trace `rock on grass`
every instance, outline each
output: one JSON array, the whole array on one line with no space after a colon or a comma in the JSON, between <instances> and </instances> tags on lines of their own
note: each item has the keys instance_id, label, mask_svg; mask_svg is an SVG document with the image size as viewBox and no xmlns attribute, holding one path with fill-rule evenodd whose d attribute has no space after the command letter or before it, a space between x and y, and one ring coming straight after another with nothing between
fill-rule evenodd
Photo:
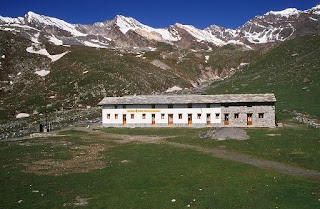
<instances>
[{"instance_id":1,"label":"rock on grass","mask_svg":"<svg viewBox=\"0 0 320 209\"><path fill-rule=\"evenodd\" d=\"M200 138L206 138L220 140L227 140L231 139L236 140L245 140L249 139L249 137L246 132L246 131L240 128L235 128L223 127L225 128L211 129L207 131L201 132L199 133Z\"/></svg>"}]
</instances>

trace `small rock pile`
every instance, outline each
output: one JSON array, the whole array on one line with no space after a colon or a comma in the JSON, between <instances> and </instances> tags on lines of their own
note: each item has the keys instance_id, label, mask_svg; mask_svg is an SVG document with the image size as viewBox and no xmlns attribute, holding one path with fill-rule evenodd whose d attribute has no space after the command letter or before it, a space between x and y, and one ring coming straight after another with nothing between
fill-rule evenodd
<instances>
[{"instance_id":1,"label":"small rock pile","mask_svg":"<svg viewBox=\"0 0 320 209\"><path fill-rule=\"evenodd\" d=\"M308 116L304 114L296 112L294 112L295 116L294 119L298 121L308 125L317 129L320 129L320 121L319 121L316 119L311 118Z\"/></svg>"},{"instance_id":2,"label":"small rock pile","mask_svg":"<svg viewBox=\"0 0 320 209\"><path fill-rule=\"evenodd\" d=\"M207 130L209 131L200 132L200 135L199 133L200 138L206 138L220 140L227 140L231 139L236 140L245 140L249 139L249 137L246 132L246 131L240 128L236 128L222 127L224 128L213 129Z\"/></svg>"}]
</instances>

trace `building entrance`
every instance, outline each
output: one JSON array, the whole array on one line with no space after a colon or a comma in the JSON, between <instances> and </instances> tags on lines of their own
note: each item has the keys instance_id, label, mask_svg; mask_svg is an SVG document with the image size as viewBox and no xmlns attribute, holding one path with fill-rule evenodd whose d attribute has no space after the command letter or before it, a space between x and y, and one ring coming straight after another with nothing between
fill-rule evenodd
<instances>
[{"instance_id":1,"label":"building entrance","mask_svg":"<svg viewBox=\"0 0 320 209\"><path fill-rule=\"evenodd\" d=\"M173 125L173 114L168 114L168 125Z\"/></svg>"},{"instance_id":2,"label":"building entrance","mask_svg":"<svg viewBox=\"0 0 320 209\"><path fill-rule=\"evenodd\" d=\"M253 114L252 113L248 113L247 116L247 125L252 125L252 116Z\"/></svg>"}]
</instances>

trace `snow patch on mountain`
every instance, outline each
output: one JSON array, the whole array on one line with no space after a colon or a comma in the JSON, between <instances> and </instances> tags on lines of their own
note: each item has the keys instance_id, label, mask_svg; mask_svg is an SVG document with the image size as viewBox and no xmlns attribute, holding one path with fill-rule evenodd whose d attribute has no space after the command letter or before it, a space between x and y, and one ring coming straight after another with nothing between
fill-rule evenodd
<instances>
[{"instance_id":1,"label":"snow patch on mountain","mask_svg":"<svg viewBox=\"0 0 320 209\"><path fill-rule=\"evenodd\" d=\"M184 25L177 23L176 26L185 30L191 35L194 37L199 41L207 41L219 46L227 44L225 42L220 39L219 39L215 36L211 34L205 30L201 30L191 25Z\"/></svg>"},{"instance_id":2,"label":"snow patch on mountain","mask_svg":"<svg viewBox=\"0 0 320 209\"><path fill-rule=\"evenodd\" d=\"M67 51L63 53L54 55L50 55L46 49L42 49L36 50L34 49L34 45L33 45L29 47L25 50L30 53L42 55L46 56L51 59L52 62L54 62L60 59L65 55L70 52L68 51Z\"/></svg>"},{"instance_id":3,"label":"snow patch on mountain","mask_svg":"<svg viewBox=\"0 0 320 209\"><path fill-rule=\"evenodd\" d=\"M26 113L20 113L16 115L16 117L17 119L30 117L30 115Z\"/></svg>"},{"instance_id":4,"label":"snow patch on mountain","mask_svg":"<svg viewBox=\"0 0 320 209\"><path fill-rule=\"evenodd\" d=\"M211 56L207 55L205 57L205 63L207 63L209 61L210 57Z\"/></svg>"},{"instance_id":5,"label":"snow patch on mountain","mask_svg":"<svg viewBox=\"0 0 320 209\"><path fill-rule=\"evenodd\" d=\"M121 15L117 15L116 18L116 24L119 28L120 31L124 34L126 34L130 29L139 33L137 30L141 30L145 31L149 33L156 33L161 35L162 39L169 41L177 41L181 39L181 38L173 33L170 33L168 29L156 29L149 26L145 25L141 23L135 19L130 17L126 17ZM146 36L151 36L151 34L143 34L143 33L139 35ZM155 39L154 37L150 37L151 39Z\"/></svg>"},{"instance_id":6,"label":"snow patch on mountain","mask_svg":"<svg viewBox=\"0 0 320 209\"><path fill-rule=\"evenodd\" d=\"M182 89L182 88L178 86L174 86L170 88L169 88L164 92L169 93L177 91L181 91Z\"/></svg>"},{"instance_id":7,"label":"snow patch on mountain","mask_svg":"<svg viewBox=\"0 0 320 209\"><path fill-rule=\"evenodd\" d=\"M320 21L314 18L310 17L308 18L314 21Z\"/></svg>"},{"instance_id":8,"label":"snow patch on mountain","mask_svg":"<svg viewBox=\"0 0 320 209\"><path fill-rule=\"evenodd\" d=\"M88 41L84 41L83 44L86 46L98 48L109 48L106 46L104 46L100 44L97 44L101 42L95 43L93 43Z\"/></svg>"},{"instance_id":9,"label":"snow patch on mountain","mask_svg":"<svg viewBox=\"0 0 320 209\"><path fill-rule=\"evenodd\" d=\"M31 41L34 43L40 44L39 43L38 39L40 35L40 32L37 33L33 36L35 37L31 37Z\"/></svg>"},{"instance_id":10,"label":"snow patch on mountain","mask_svg":"<svg viewBox=\"0 0 320 209\"><path fill-rule=\"evenodd\" d=\"M57 46L62 45L63 45L63 41L57 38L53 35L48 37L49 41L55 45L59 45Z\"/></svg>"},{"instance_id":11,"label":"snow patch on mountain","mask_svg":"<svg viewBox=\"0 0 320 209\"><path fill-rule=\"evenodd\" d=\"M38 76L44 77L50 73L50 71L46 70L37 70L36 72L35 70L35 74L40 75Z\"/></svg>"}]
</instances>

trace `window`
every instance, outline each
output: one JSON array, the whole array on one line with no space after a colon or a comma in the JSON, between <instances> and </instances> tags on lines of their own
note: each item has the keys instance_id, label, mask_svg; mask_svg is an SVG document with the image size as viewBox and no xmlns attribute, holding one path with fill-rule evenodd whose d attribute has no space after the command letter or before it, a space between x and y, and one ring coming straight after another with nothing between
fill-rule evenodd
<instances>
[{"instance_id":1,"label":"window","mask_svg":"<svg viewBox=\"0 0 320 209\"><path fill-rule=\"evenodd\" d=\"M197 119L201 119L201 114L197 114Z\"/></svg>"},{"instance_id":2,"label":"window","mask_svg":"<svg viewBox=\"0 0 320 209\"><path fill-rule=\"evenodd\" d=\"M124 108L122 109L126 109L126 105L121 106Z\"/></svg>"},{"instance_id":3,"label":"window","mask_svg":"<svg viewBox=\"0 0 320 209\"><path fill-rule=\"evenodd\" d=\"M235 113L234 116L235 119L238 119L239 117L239 113Z\"/></svg>"},{"instance_id":4,"label":"window","mask_svg":"<svg viewBox=\"0 0 320 209\"><path fill-rule=\"evenodd\" d=\"M134 114L131 114L131 119L134 119Z\"/></svg>"},{"instance_id":5,"label":"window","mask_svg":"<svg viewBox=\"0 0 320 209\"><path fill-rule=\"evenodd\" d=\"M179 119L182 119L182 114L177 115L179 116Z\"/></svg>"},{"instance_id":6,"label":"window","mask_svg":"<svg viewBox=\"0 0 320 209\"><path fill-rule=\"evenodd\" d=\"M118 107L118 105L115 105L114 108L117 109Z\"/></svg>"},{"instance_id":7,"label":"window","mask_svg":"<svg viewBox=\"0 0 320 209\"><path fill-rule=\"evenodd\" d=\"M110 119L110 114L107 114L107 119Z\"/></svg>"},{"instance_id":8,"label":"window","mask_svg":"<svg viewBox=\"0 0 320 209\"><path fill-rule=\"evenodd\" d=\"M192 104L188 104L188 108L192 108Z\"/></svg>"},{"instance_id":9,"label":"window","mask_svg":"<svg viewBox=\"0 0 320 209\"><path fill-rule=\"evenodd\" d=\"M264 113L259 113L258 115L259 119L263 119L264 117Z\"/></svg>"},{"instance_id":10,"label":"window","mask_svg":"<svg viewBox=\"0 0 320 209\"><path fill-rule=\"evenodd\" d=\"M161 119L164 119L165 118L165 114L161 114Z\"/></svg>"},{"instance_id":11,"label":"window","mask_svg":"<svg viewBox=\"0 0 320 209\"><path fill-rule=\"evenodd\" d=\"M210 108L210 104L206 104L206 108Z\"/></svg>"},{"instance_id":12,"label":"window","mask_svg":"<svg viewBox=\"0 0 320 209\"><path fill-rule=\"evenodd\" d=\"M142 114L142 119L146 119L146 114Z\"/></svg>"},{"instance_id":13,"label":"window","mask_svg":"<svg viewBox=\"0 0 320 209\"><path fill-rule=\"evenodd\" d=\"M115 119L118 119L118 114L115 114Z\"/></svg>"},{"instance_id":14,"label":"window","mask_svg":"<svg viewBox=\"0 0 320 209\"><path fill-rule=\"evenodd\" d=\"M216 113L215 115L215 119L219 119L220 117L220 113Z\"/></svg>"},{"instance_id":15,"label":"window","mask_svg":"<svg viewBox=\"0 0 320 209\"><path fill-rule=\"evenodd\" d=\"M173 108L173 105L168 105L168 108Z\"/></svg>"},{"instance_id":16,"label":"window","mask_svg":"<svg viewBox=\"0 0 320 209\"><path fill-rule=\"evenodd\" d=\"M151 108L154 109L155 109L155 105L152 105Z\"/></svg>"}]
</instances>

